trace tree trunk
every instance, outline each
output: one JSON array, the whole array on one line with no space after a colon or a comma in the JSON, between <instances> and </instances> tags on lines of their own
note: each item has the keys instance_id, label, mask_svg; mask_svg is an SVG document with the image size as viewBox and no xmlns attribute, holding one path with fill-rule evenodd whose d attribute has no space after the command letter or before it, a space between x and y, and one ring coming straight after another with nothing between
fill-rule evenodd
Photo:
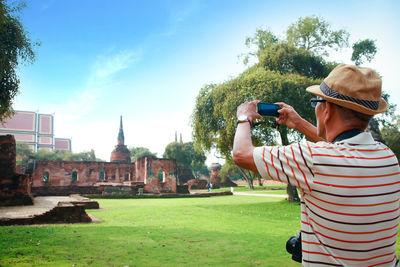
<instances>
[{"instance_id":1,"label":"tree trunk","mask_svg":"<svg viewBox=\"0 0 400 267\"><path fill-rule=\"evenodd\" d=\"M258 178L259 186L263 186L263 179L260 178L259 180Z\"/></svg>"},{"instance_id":2,"label":"tree trunk","mask_svg":"<svg viewBox=\"0 0 400 267\"><path fill-rule=\"evenodd\" d=\"M384 141L380 131L378 122L375 118L371 118L368 125L366 129L366 131L371 132L372 136L373 136L374 140L385 144L385 141Z\"/></svg>"},{"instance_id":3,"label":"tree trunk","mask_svg":"<svg viewBox=\"0 0 400 267\"><path fill-rule=\"evenodd\" d=\"M238 167L237 167L242 175L244 179L245 179L248 184L248 188L252 190L254 190L253 181L253 179L248 176L244 171L242 168Z\"/></svg>"},{"instance_id":4,"label":"tree trunk","mask_svg":"<svg viewBox=\"0 0 400 267\"><path fill-rule=\"evenodd\" d=\"M287 187L288 201L291 202L300 202L300 197L299 199L298 193L295 186L288 184ZM289 145L288 137L287 136L288 132L287 131L287 127L283 125L280 125L278 129L281 137L282 145L286 146Z\"/></svg>"},{"instance_id":5,"label":"tree trunk","mask_svg":"<svg viewBox=\"0 0 400 267\"><path fill-rule=\"evenodd\" d=\"M288 134L287 130L287 126L283 125L280 125L278 131L279 129L279 131L281 138L282 145L285 146L289 145L289 141L287 136Z\"/></svg>"},{"instance_id":6,"label":"tree trunk","mask_svg":"<svg viewBox=\"0 0 400 267\"><path fill-rule=\"evenodd\" d=\"M291 202L300 202L300 199L298 195L296 187L288 184L287 187L286 192L287 190L288 197L288 201Z\"/></svg>"}]
</instances>

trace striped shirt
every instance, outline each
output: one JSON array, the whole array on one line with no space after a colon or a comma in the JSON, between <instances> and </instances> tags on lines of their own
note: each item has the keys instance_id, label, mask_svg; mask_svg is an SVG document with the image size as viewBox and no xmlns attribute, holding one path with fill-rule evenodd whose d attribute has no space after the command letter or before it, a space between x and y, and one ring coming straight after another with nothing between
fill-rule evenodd
<instances>
[{"instance_id":1,"label":"striped shirt","mask_svg":"<svg viewBox=\"0 0 400 267\"><path fill-rule=\"evenodd\" d=\"M269 178L296 186L300 190L301 200L301 223L303 266L317 265L326 266L396 266L398 259L396 252L396 242L399 225L400 171L398 160L393 152L384 144L374 141L370 133L361 133L351 138L335 143L320 142L316 143L308 142L296 143L289 146L258 147L254 150L253 157L259 172L263 178Z\"/></svg>"}]
</instances>

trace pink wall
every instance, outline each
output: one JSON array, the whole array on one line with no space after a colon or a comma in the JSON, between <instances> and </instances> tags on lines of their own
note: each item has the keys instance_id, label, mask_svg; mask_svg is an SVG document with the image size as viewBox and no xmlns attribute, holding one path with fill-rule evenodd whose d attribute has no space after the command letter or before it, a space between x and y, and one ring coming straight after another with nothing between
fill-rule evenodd
<instances>
[{"instance_id":1,"label":"pink wall","mask_svg":"<svg viewBox=\"0 0 400 267\"><path fill-rule=\"evenodd\" d=\"M50 137L39 137L39 144L52 144L52 138Z\"/></svg>"},{"instance_id":2,"label":"pink wall","mask_svg":"<svg viewBox=\"0 0 400 267\"><path fill-rule=\"evenodd\" d=\"M52 125L53 121L52 120L52 116L50 115L39 114L39 134L53 134L53 129Z\"/></svg>"},{"instance_id":3,"label":"pink wall","mask_svg":"<svg viewBox=\"0 0 400 267\"><path fill-rule=\"evenodd\" d=\"M33 134L13 134L16 140L18 141L31 142L35 142L35 135Z\"/></svg>"},{"instance_id":4,"label":"pink wall","mask_svg":"<svg viewBox=\"0 0 400 267\"><path fill-rule=\"evenodd\" d=\"M71 150L71 146L70 141L69 139L57 139L56 137L55 142L55 149L62 150Z\"/></svg>"},{"instance_id":5,"label":"pink wall","mask_svg":"<svg viewBox=\"0 0 400 267\"><path fill-rule=\"evenodd\" d=\"M31 131L35 131L36 115L34 112L16 112L14 116L6 121L6 123L2 124L0 124L0 129L5 130L10 130Z\"/></svg>"}]
</instances>

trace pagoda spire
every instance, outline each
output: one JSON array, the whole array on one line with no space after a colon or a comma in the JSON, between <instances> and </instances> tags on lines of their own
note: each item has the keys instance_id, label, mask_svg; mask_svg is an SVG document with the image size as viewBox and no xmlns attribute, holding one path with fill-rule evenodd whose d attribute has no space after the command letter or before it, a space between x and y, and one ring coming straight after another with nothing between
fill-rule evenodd
<instances>
[{"instance_id":1,"label":"pagoda spire","mask_svg":"<svg viewBox=\"0 0 400 267\"><path fill-rule=\"evenodd\" d=\"M124 136L123 129L122 118L122 114L120 117L120 126L118 136L118 145L124 145Z\"/></svg>"}]
</instances>

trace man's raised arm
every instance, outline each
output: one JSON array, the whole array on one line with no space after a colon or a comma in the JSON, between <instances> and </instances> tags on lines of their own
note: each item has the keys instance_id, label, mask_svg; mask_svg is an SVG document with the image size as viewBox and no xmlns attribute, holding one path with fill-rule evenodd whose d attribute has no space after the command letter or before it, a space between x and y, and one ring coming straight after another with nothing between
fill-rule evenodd
<instances>
[{"instance_id":1,"label":"man's raised arm","mask_svg":"<svg viewBox=\"0 0 400 267\"><path fill-rule=\"evenodd\" d=\"M237 109L237 116L238 120L237 127L234 139L233 150L233 159L236 165L238 166L252 171L258 173L258 171L253 159L253 153L254 147L252 143L251 134L251 124L254 119L260 119L263 117L256 112L256 107L259 101L255 101L249 102L246 101L240 105Z\"/></svg>"},{"instance_id":2,"label":"man's raised arm","mask_svg":"<svg viewBox=\"0 0 400 267\"><path fill-rule=\"evenodd\" d=\"M279 124L284 124L293 129L297 130L303 134L313 142L326 141L326 140L318 136L317 128L309 122L304 119L294 110L292 106L289 105L282 102L278 102L277 104L282 108L277 112L281 115L275 120Z\"/></svg>"},{"instance_id":3,"label":"man's raised arm","mask_svg":"<svg viewBox=\"0 0 400 267\"><path fill-rule=\"evenodd\" d=\"M233 145L233 158L236 165L243 168L248 169L254 172L258 172L257 168L254 162L253 155L254 148L251 137L251 125L253 120L262 118L262 116L256 112L256 107L259 101L254 101L248 102L246 101L237 108L237 114L238 122ZM316 127L302 118L298 114L291 106L281 102L277 103L281 108L278 112L281 115L275 120L280 124L284 124L302 133L314 142L325 141L324 139L318 136Z\"/></svg>"}]
</instances>

